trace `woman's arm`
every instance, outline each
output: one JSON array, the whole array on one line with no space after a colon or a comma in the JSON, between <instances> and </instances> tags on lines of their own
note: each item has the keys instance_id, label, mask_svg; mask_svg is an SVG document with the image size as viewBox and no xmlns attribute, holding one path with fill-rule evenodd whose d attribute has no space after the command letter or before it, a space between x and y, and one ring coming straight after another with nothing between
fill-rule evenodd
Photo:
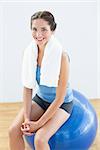
<instances>
[{"instance_id":1,"label":"woman's arm","mask_svg":"<svg viewBox=\"0 0 100 150\"><path fill-rule=\"evenodd\" d=\"M66 53L67 52L63 52L62 56L61 65L60 76L58 84L58 87L56 89L56 97L55 99L52 103L48 108L44 114L42 116L37 122L38 126L40 126L40 127L44 125L49 119L51 119L57 110L61 105L64 101L64 98L66 94L67 85L69 73L69 62L68 57Z\"/></svg>"},{"instance_id":2,"label":"woman's arm","mask_svg":"<svg viewBox=\"0 0 100 150\"><path fill-rule=\"evenodd\" d=\"M24 120L30 120L31 107L32 103L32 89L31 89L24 87L23 90L23 95L24 109Z\"/></svg>"}]
</instances>

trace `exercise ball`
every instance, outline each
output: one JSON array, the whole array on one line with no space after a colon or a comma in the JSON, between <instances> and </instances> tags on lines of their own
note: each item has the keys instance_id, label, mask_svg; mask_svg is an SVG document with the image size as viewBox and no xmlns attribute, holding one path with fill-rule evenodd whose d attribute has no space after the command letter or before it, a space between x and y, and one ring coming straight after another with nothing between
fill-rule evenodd
<instances>
[{"instance_id":1,"label":"exercise ball","mask_svg":"<svg viewBox=\"0 0 100 150\"><path fill-rule=\"evenodd\" d=\"M97 129L97 118L96 113L94 109L88 100L84 95L79 92L75 90L73 90L74 100L74 104L72 112L69 118L60 128L49 140L50 150L88 150L93 142L95 138ZM27 142L33 150L34 150L34 138L35 134L31 136L25 136L25 138Z\"/></svg>"}]
</instances>

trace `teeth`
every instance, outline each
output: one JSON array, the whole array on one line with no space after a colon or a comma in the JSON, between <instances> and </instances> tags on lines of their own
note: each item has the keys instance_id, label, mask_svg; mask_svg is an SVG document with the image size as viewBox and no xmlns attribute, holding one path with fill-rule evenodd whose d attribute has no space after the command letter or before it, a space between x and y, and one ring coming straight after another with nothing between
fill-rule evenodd
<instances>
[{"instance_id":1,"label":"teeth","mask_svg":"<svg viewBox=\"0 0 100 150\"><path fill-rule=\"evenodd\" d=\"M37 39L38 41L42 41L44 39Z\"/></svg>"}]
</instances>

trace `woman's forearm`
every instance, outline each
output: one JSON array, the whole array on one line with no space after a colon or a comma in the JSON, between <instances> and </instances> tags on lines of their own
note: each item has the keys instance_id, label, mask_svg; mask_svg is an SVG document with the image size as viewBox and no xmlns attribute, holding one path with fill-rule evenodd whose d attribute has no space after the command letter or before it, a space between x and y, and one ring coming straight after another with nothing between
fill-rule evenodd
<instances>
[{"instance_id":1,"label":"woman's forearm","mask_svg":"<svg viewBox=\"0 0 100 150\"><path fill-rule=\"evenodd\" d=\"M30 120L31 107L32 103L32 89L27 89L29 88L24 87L23 91L23 95L24 109L24 117L25 121L26 119Z\"/></svg>"},{"instance_id":2,"label":"woman's forearm","mask_svg":"<svg viewBox=\"0 0 100 150\"><path fill-rule=\"evenodd\" d=\"M51 119L56 112L59 107L60 107L63 102L63 100L59 99L61 100L55 99L51 104L47 110L46 111L37 122L37 123L40 127L44 125L47 121Z\"/></svg>"}]
</instances>

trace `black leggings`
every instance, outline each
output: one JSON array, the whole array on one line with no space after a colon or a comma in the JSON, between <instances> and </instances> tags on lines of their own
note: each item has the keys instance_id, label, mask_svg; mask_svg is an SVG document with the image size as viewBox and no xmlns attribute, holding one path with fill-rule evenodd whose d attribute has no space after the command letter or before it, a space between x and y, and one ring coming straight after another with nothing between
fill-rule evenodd
<instances>
[{"instance_id":1,"label":"black leggings","mask_svg":"<svg viewBox=\"0 0 100 150\"><path fill-rule=\"evenodd\" d=\"M46 111L49 106L51 103L50 103L46 101L41 98L36 94L33 98L32 100L36 102L40 107ZM68 113L71 114L73 106L73 99L72 101L67 103L64 103L59 107L63 109Z\"/></svg>"}]
</instances>

